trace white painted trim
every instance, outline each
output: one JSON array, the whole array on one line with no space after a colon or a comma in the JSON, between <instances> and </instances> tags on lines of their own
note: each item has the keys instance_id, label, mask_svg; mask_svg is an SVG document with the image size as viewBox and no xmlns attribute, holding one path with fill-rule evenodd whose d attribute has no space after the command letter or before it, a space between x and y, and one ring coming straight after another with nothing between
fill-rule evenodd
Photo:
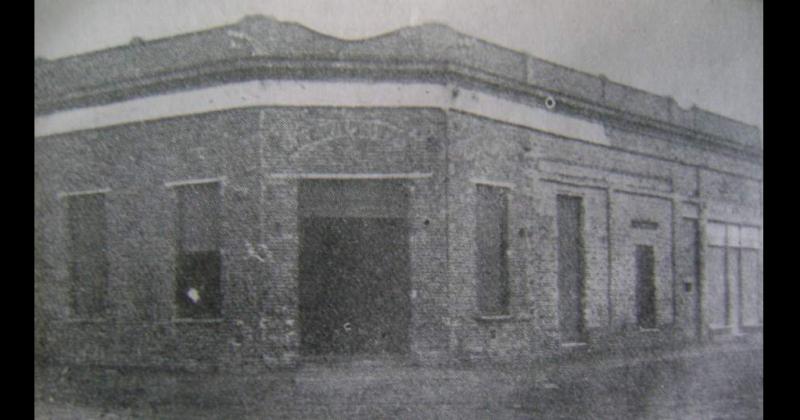
<instances>
[{"instance_id":1,"label":"white painted trim","mask_svg":"<svg viewBox=\"0 0 800 420\"><path fill-rule=\"evenodd\" d=\"M226 321L222 318L172 318L169 323L176 324L220 324Z\"/></svg>"},{"instance_id":2,"label":"white painted trim","mask_svg":"<svg viewBox=\"0 0 800 420\"><path fill-rule=\"evenodd\" d=\"M515 320L514 316L510 314L504 315L478 315L474 316L475 321L490 322L500 322L513 321Z\"/></svg>"},{"instance_id":3,"label":"white painted trim","mask_svg":"<svg viewBox=\"0 0 800 420\"><path fill-rule=\"evenodd\" d=\"M655 333L660 332L660 329L658 328L644 328L640 327L638 331L640 333Z\"/></svg>"},{"instance_id":4,"label":"white painted trim","mask_svg":"<svg viewBox=\"0 0 800 420\"><path fill-rule=\"evenodd\" d=\"M752 228L763 229L763 226L758 224L741 222L731 221L724 219L715 218L707 218L707 222L711 223L726 224L732 224L747 228Z\"/></svg>"},{"instance_id":5,"label":"white painted trim","mask_svg":"<svg viewBox=\"0 0 800 420\"><path fill-rule=\"evenodd\" d=\"M270 179L415 179L430 178L434 175L431 173L362 173L274 173L266 175Z\"/></svg>"},{"instance_id":6,"label":"white painted trim","mask_svg":"<svg viewBox=\"0 0 800 420\"><path fill-rule=\"evenodd\" d=\"M185 91L167 93L96 106L60 111L53 114L35 117L35 136L38 137L123 124L239 108L265 106L376 107L424 107L462 111L567 137L608 145L609 141L602 124L562 114L478 91L431 83L420 83L337 81L309 81L267 80L234 83Z\"/></svg>"},{"instance_id":7,"label":"white painted trim","mask_svg":"<svg viewBox=\"0 0 800 420\"><path fill-rule=\"evenodd\" d=\"M101 188L99 189L87 190L71 192L61 192L57 193L57 198L62 199L68 197L85 195L102 194L106 194L112 191L110 188Z\"/></svg>"},{"instance_id":8,"label":"white painted trim","mask_svg":"<svg viewBox=\"0 0 800 420\"><path fill-rule=\"evenodd\" d=\"M732 325L714 324L710 324L709 327L710 330L715 333L731 333L735 327Z\"/></svg>"},{"instance_id":9,"label":"white painted trim","mask_svg":"<svg viewBox=\"0 0 800 420\"><path fill-rule=\"evenodd\" d=\"M98 324L111 322L108 318L104 317L87 318L83 318L77 317L73 318L65 318L55 321L58 322L68 324L74 324L91 323Z\"/></svg>"},{"instance_id":10,"label":"white painted trim","mask_svg":"<svg viewBox=\"0 0 800 420\"><path fill-rule=\"evenodd\" d=\"M500 181L496 181L480 178L470 178L470 182L474 184L480 185L484 185L498 187L510 189L515 189L515 184L513 183Z\"/></svg>"},{"instance_id":11,"label":"white painted trim","mask_svg":"<svg viewBox=\"0 0 800 420\"><path fill-rule=\"evenodd\" d=\"M215 178L210 178L196 179L176 181L165 182L164 185L166 188L170 188L191 185L208 184L213 183L217 183L224 184L226 180L226 177L217 177Z\"/></svg>"}]
</instances>

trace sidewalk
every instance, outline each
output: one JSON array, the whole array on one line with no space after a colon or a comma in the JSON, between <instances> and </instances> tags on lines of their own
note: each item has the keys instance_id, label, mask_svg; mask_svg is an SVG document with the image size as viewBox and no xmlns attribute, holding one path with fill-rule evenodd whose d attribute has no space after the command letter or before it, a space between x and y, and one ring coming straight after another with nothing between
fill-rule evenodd
<instances>
[{"instance_id":1,"label":"sidewalk","mask_svg":"<svg viewBox=\"0 0 800 420\"><path fill-rule=\"evenodd\" d=\"M64 418L63 413L78 412L86 418L494 418L710 418L727 413L750 418L760 418L762 365L760 348L746 345L726 345L647 354L636 357L622 355L600 358L589 355L555 363L543 360L523 366L427 367L377 363L307 364L296 369L268 372L257 375L237 375L226 373L132 372L123 374L110 372L51 372L40 379L53 381L50 386L37 384L37 418Z\"/></svg>"}]
</instances>

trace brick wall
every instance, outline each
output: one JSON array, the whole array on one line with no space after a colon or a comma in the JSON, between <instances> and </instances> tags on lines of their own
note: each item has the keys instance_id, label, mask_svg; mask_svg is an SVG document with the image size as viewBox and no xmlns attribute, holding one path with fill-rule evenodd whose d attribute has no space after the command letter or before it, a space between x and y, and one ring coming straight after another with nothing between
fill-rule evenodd
<instances>
[{"instance_id":1,"label":"brick wall","mask_svg":"<svg viewBox=\"0 0 800 420\"><path fill-rule=\"evenodd\" d=\"M447 304L448 289L445 272L445 187L443 174L445 146L442 114L436 111L420 110L375 109L367 110L301 109L296 110L272 109L263 111L264 141L264 163L269 200L265 202L265 238L268 248L277 249L285 279L296 279L297 242L296 231L296 202L297 180L284 174L373 174L377 176L392 174L416 173L418 177L405 180L411 199L409 213L409 240L411 263L411 294L412 310L411 331L412 355L423 359L436 358L448 349ZM294 296L294 292L287 292L286 296Z\"/></svg>"},{"instance_id":2,"label":"brick wall","mask_svg":"<svg viewBox=\"0 0 800 420\"><path fill-rule=\"evenodd\" d=\"M48 341L56 359L67 361L120 364L168 364L172 366L214 366L228 358L229 342L238 312L251 312L247 301L236 297L237 286L242 283L246 268L238 264L240 241L256 232L249 227L257 225L247 192L258 187L256 144L252 136L257 127L257 113L246 109L220 113L114 127L87 132L37 139L35 161L42 180L36 199L41 208L40 222L44 233L40 245L44 268L43 309L49 320ZM174 260L176 253L176 193L167 183L203 178L224 178L222 192L223 320L174 322ZM110 269L108 281L108 310L102 320L75 321L69 310L69 279L67 273L67 245L64 203L58 194L106 188L107 234L107 253Z\"/></svg>"},{"instance_id":3,"label":"brick wall","mask_svg":"<svg viewBox=\"0 0 800 420\"><path fill-rule=\"evenodd\" d=\"M556 204L558 193L583 197L586 276L584 319L593 345L625 330L633 321L633 250L638 243L655 247L658 325L668 332L676 319L683 329L690 323L691 297L681 286L687 267L678 200L701 199L734 215L729 217L760 225L760 165L607 126L611 147L573 140L461 113L422 109L343 109L299 107L244 109L121 126L35 139L35 224L37 344L58 360L86 363L147 364L194 367L281 366L296 363L299 352L297 300L298 250L297 190L299 178L329 174L413 175L403 181L410 192L409 239L411 262L411 356L424 362L450 357L503 360L555 351L559 347ZM207 178L222 179L223 319L203 322L173 322L176 192L164 183ZM64 209L58 193L110 188L107 194L110 311L104 321L70 320ZM492 183L509 188L509 246L510 318L482 319L476 308L476 184ZM657 223L656 229L640 230L631 226L633 219ZM678 252L673 262L673 241L678 234Z\"/></svg>"},{"instance_id":4,"label":"brick wall","mask_svg":"<svg viewBox=\"0 0 800 420\"><path fill-rule=\"evenodd\" d=\"M156 364L191 367L227 367L292 365L297 359L299 341L297 319L297 180L288 174L338 173L355 174L423 173L407 182L411 191L410 238L413 298L412 353L424 359L446 351L448 344L444 190L443 176L444 138L441 113L424 110L349 110L277 108L238 110L115 127L36 140L36 236L37 272L42 275L37 295L43 303L41 319L52 320L44 334L56 360L86 363L131 364ZM174 260L176 253L176 193L167 183L210 178L222 180L221 242L222 254L222 319L209 321L174 321ZM107 188L109 283L109 311L103 320L75 321L69 312L69 285L63 204L58 194Z\"/></svg>"},{"instance_id":5,"label":"brick wall","mask_svg":"<svg viewBox=\"0 0 800 420\"><path fill-rule=\"evenodd\" d=\"M637 330L637 325L635 301L636 273L635 249L637 245L653 246L655 259L656 309L656 325L660 328L666 328L672 325L674 320L672 261L672 203L667 199L622 193L612 194L612 279L612 329ZM655 229L633 228L633 221L646 221L658 225Z\"/></svg>"},{"instance_id":6,"label":"brick wall","mask_svg":"<svg viewBox=\"0 0 800 420\"><path fill-rule=\"evenodd\" d=\"M525 138L521 133L457 113L448 113L448 129L450 165L448 171L450 186L448 197L449 219L449 274L451 281L450 302L454 327L453 349L460 357L475 358L505 359L531 353L531 343L536 323L531 312L533 300L537 300L533 290L540 290L530 281L529 271L533 270L535 260L530 257L538 231L533 210L539 207L541 198L528 185L525 169L530 165L526 161ZM509 320L481 320L477 300L477 256L476 225L482 221L476 220L477 184L482 182L508 187L508 270L511 295Z\"/></svg>"},{"instance_id":7,"label":"brick wall","mask_svg":"<svg viewBox=\"0 0 800 420\"><path fill-rule=\"evenodd\" d=\"M731 157L632 132L606 127L612 145L604 146L559 137L458 112L448 113L448 136L450 140L450 270L454 327L453 350L464 357L506 359L519 352L531 354L556 350L559 344L556 202L557 194L567 194L584 198L585 286L583 315L590 344L597 346L664 343L678 338L676 330L691 337L696 316L696 289L686 290L682 278L696 263L688 260L686 229L680 229L683 201L710 198L702 172L739 180L738 194L756 194L751 186L759 186L760 170L757 165ZM475 187L476 179L512 185L509 225L510 244L509 258L512 289L512 315L510 320L487 322L476 321L475 286L476 277L475 254ZM655 254L656 312L657 332L640 332L636 323L635 300L635 245L652 245ZM741 201L729 205L734 211L746 212L747 205Z\"/></svg>"}]
</instances>

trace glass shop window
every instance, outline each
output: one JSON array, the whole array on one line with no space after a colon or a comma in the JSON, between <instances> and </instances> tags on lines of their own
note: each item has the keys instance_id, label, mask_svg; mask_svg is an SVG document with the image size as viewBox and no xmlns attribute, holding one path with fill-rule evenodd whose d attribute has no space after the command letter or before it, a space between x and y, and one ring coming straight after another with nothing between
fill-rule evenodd
<instances>
[{"instance_id":1,"label":"glass shop window","mask_svg":"<svg viewBox=\"0 0 800 420\"><path fill-rule=\"evenodd\" d=\"M707 260L705 264L706 272L705 308L710 325L716 328L725 327L739 329L743 327L760 326L763 322L763 271L761 255L761 229L757 227L745 226L715 222L708 222L706 231L708 242Z\"/></svg>"}]
</instances>

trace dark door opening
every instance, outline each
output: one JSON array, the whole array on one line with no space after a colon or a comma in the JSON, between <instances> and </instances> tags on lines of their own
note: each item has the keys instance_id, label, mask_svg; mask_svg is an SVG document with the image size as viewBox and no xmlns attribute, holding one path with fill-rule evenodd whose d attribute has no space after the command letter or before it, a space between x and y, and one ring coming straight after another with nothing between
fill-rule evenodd
<instances>
[{"instance_id":1,"label":"dark door opening","mask_svg":"<svg viewBox=\"0 0 800 420\"><path fill-rule=\"evenodd\" d=\"M301 353L307 355L407 353L409 349L410 302L409 293L410 283L407 224L405 218L313 217L302 217L300 221L299 298L301 341Z\"/></svg>"},{"instance_id":2,"label":"dark door opening","mask_svg":"<svg viewBox=\"0 0 800 420\"><path fill-rule=\"evenodd\" d=\"M637 271L636 294L637 320L638 325L642 328L656 328L655 295L654 260L653 246L637 245L636 250L636 265Z\"/></svg>"},{"instance_id":3,"label":"dark door opening","mask_svg":"<svg viewBox=\"0 0 800 420\"><path fill-rule=\"evenodd\" d=\"M561 337L562 342L582 342L584 337L583 304L584 272L584 256L582 232L582 201L581 197L558 196L557 218L558 222L558 259L559 317Z\"/></svg>"},{"instance_id":4,"label":"dark door opening","mask_svg":"<svg viewBox=\"0 0 800 420\"><path fill-rule=\"evenodd\" d=\"M684 218L681 227L682 231L681 234L687 239L685 247L683 250L688 265L684 272L689 276L684 279L684 286L689 288L689 292L688 301L690 306L686 309L689 311L689 323L693 328L695 337L698 339L702 338L702 288L699 280L701 263L700 258L699 247L700 241L698 223L697 219L692 219Z\"/></svg>"}]
</instances>

